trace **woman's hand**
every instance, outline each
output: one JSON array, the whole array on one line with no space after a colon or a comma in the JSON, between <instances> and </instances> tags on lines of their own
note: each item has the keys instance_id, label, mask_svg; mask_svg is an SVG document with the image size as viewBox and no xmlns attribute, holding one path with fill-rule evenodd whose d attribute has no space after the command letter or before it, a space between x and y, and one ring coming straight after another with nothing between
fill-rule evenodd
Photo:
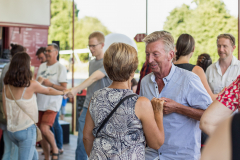
<instances>
[{"instance_id":1,"label":"woman's hand","mask_svg":"<svg viewBox=\"0 0 240 160\"><path fill-rule=\"evenodd\" d=\"M163 108L164 100L158 99L154 97L151 101L151 102L153 109L154 113L162 113L163 112Z\"/></svg>"},{"instance_id":2,"label":"woman's hand","mask_svg":"<svg viewBox=\"0 0 240 160\"><path fill-rule=\"evenodd\" d=\"M77 92L76 88L70 88L69 90L68 88L68 92L64 95L66 95L66 97L70 98L74 98L76 96Z\"/></svg>"},{"instance_id":3,"label":"woman's hand","mask_svg":"<svg viewBox=\"0 0 240 160\"><path fill-rule=\"evenodd\" d=\"M62 98L66 99L68 98L67 94L68 96L69 92L71 92L71 89L66 89L64 90L63 91L64 96L63 94L64 97Z\"/></svg>"}]
</instances>

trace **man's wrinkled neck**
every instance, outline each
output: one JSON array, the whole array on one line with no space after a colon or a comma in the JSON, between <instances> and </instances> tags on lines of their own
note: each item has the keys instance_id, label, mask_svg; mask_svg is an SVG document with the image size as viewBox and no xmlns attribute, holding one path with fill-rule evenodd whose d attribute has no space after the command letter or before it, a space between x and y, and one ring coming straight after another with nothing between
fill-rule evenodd
<instances>
[{"instance_id":1,"label":"man's wrinkled neck","mask_svg":"<svg viewBox=\"0 0 240 160\"><path fill-rule=\"evenodd\" d=\"M155 76L156 81L158 79L162 79L168 76L170 72L172 67L172 63L171 63L163 69L160 69L160 72L153 72Z\"/></svg>"}]
</instances>

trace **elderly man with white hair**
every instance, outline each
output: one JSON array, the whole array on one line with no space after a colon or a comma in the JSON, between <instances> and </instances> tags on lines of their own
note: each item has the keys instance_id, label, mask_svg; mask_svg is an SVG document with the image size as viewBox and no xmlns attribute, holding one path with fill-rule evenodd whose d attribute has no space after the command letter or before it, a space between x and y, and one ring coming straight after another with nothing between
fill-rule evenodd
<instances>
[{"instance_id":1,"label":"elderly man with white hair","mask_svg":"<svg viewBox=\"0 0 240 160\"><path fill-rule=\"evenodd\" d=\"M146 97L150 100L154 97L165 100L163 111L164 114L163 121L165 136L165 143L157 150L146 148L146 160L151 159L170 160L197 160L200 158L201 136L201 131L199 128L199 121L204 111L212 102L211 98L205 89L199 77L195 74L186 70L177 67L171 62L174 55L174 40L171 34L165 31L155 31L143 39L146 44L146 59L151 69L153 71L142 79L140 91L140 95Z\"/></svg>"}]
</instances>

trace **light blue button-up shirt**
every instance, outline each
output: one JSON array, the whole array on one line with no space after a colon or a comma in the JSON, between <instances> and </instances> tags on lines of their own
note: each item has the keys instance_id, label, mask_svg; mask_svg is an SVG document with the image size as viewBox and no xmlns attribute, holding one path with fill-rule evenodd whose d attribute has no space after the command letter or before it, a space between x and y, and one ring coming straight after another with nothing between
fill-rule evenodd
<instances>
[{"instance_id":1,"label":"light blue button-up shirt","mask_svg":"<svg viewBox=\"0 0 240 160\"><path fill-rule=\"evenodd\" d=\"M160 158L160 160L198 160L200 157L201 135L201 131L199 128L199 121L193 119L184 115L176 113L172 113L163 116L163 123L165 135L165 141L158 151L148 148L146 150L146 160L151 159ZM205 110L212 102L211 98L204 87L199 77L195 74L189 71L179 68L172 64L172 66L169 75L163 79L165 85L160 94L155 79L155 75L152 73L149 74L142 79L140 91L140 95L147 97L150 101L154 96L159 98L163 97L171 99L185 106L191 107L197 109L201 109Z\"/></svg>"}]
</instances>

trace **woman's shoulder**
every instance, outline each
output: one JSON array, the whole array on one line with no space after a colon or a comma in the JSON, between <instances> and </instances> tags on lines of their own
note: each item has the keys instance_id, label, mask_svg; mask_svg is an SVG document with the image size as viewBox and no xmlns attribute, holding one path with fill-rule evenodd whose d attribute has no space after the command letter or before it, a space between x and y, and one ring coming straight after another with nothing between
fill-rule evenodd
<instances>
[{"instance_id":1,"label":"woman's shoulder","mask_svg":"<svg viewBox=\"0 0 240 160\"><path fill-rule=\"evenodd\" d=\"M200 75L205 74L204 70L199 66L196 65L193 69L192 72L200 76Z\"/></svg>"},{"instance_id":2,"label":"woman's shoulder","mask_svg":"<svg viewBox=\"0 0 240 160\"><path fill-rule=\"evenodd\" d=\"M138 100L137 98L136 106L141 108L145 108L150 106L151 108L151 103L149 99L145 97L141 96L139 96Z\"/></svg>"},{"instance_id":3,"label":"woman's shoulder","mask_svg":"<svg viewBox=\"0 0 240 160\"><path fill-rule=\"evenodd\" d=\"M28 87L36 87L37 85L41 85L38 81L34 80L30 80L30 86Z\"/></svg>"}]
</instances>

